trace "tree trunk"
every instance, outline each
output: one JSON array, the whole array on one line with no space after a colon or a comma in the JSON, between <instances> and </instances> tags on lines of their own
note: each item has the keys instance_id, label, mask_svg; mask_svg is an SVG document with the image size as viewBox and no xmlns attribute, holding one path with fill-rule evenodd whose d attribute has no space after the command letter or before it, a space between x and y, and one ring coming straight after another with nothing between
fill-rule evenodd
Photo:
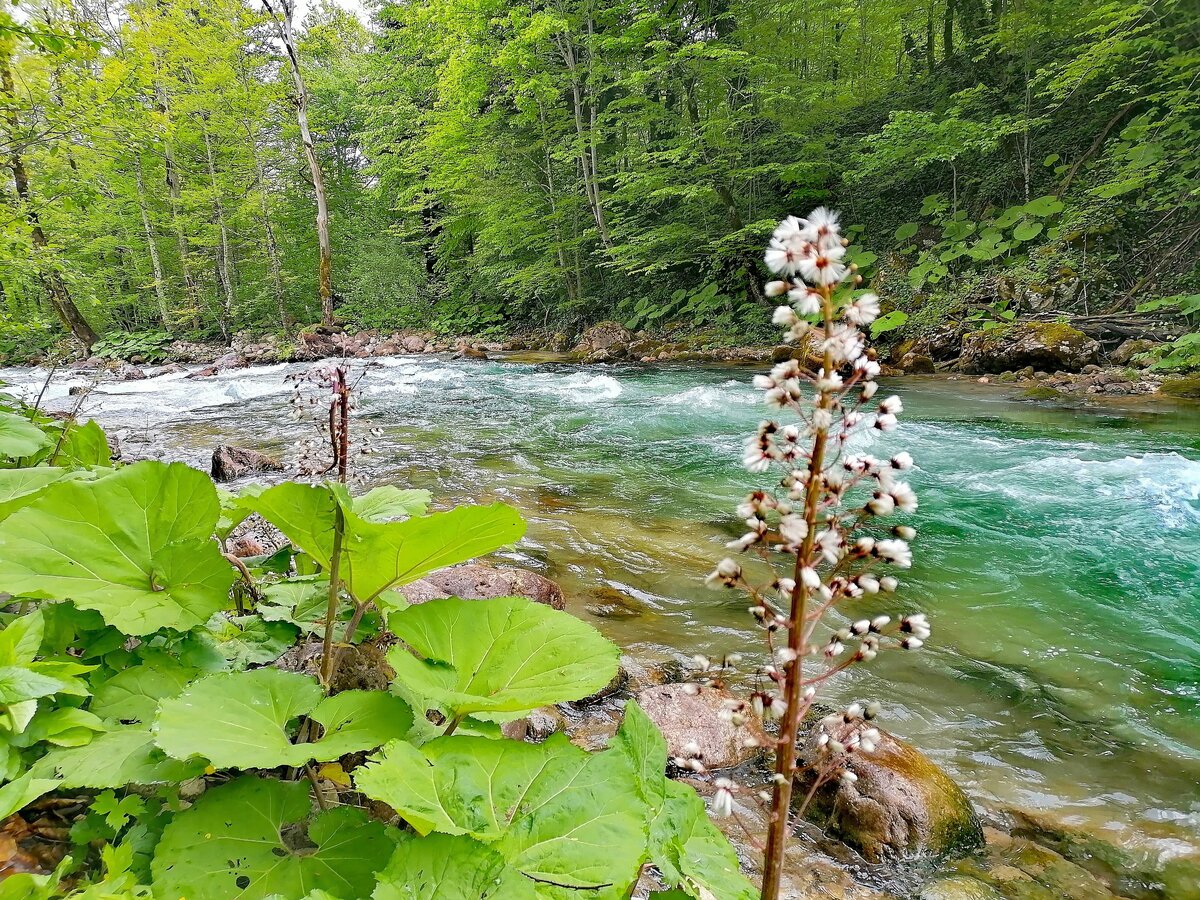
<instances>
[{"instance_id":1,"label":"tree trunk","mask_svg":"<svg viewBox=\"0 0 1200 900\"><path fill-rule=\"evenodd\" d=\"M205 125L202 130L205 145L207 166L213 191L213 212L218 225L220 240L216 265L216 274L223 297L221 324L222 334L227 340L230 336L230 327L234 304L234 288L231 267L231 252L227 226L223 209L210 136Z\"/></svg>"},{"instance_id":2,"label":"tree trunk","mask_svg":"<svg viewBox=\"0 0 1200 900\"><path fill-rule=\"evenodd\" d=\"M169 204L185 292L193 325L198 327L200 306L199 291L191 269L189 246L179 211L181 203L182 190L178 164L175 159L172 145L170 109L165 91L157 82L155 88L157 102L167 124L166 132L163 139L165 175L168 188Z\"/></svg>"},{"instance_id":3,"label":"tree trunk","mask_svg":"<svg viewBox=\"0 0 1200 900\"><path fill-rule=\"evenodd\" d=\"M579 155L581 172L588 201L595 220L602 245L608 251L613 245L607 226L602 199L593 166L596 156L594 141L589 139L584 124L583 113L584 99L574 47L569 35L560 35L557 39L559 50L571 78L573 119L577 136L580 142Z\"/></svg>"},{"instance_id":4,"label":"tree trunk","mask_svg":"<svg viewBox=\"0 0 1200 900\"><path fill-rule=\"evenodd\" d=\"M249 121L243 121L243 126L247 134L254 166L255 188L259 194L261 223L264 231L266 247L279 319L281 327L287 328L289 319L286 308L286 299L282 276L282 266L276 237L270 215L270 207L266 184L266 178L253 129Z\"/></svg>"},{"instance_id":5,"label":"tree trunk","mask_svg":"<svg viewBox=\"0 0 1200 900\"><path fill-rule=\"evenodd\" d=\"M98 341L98 336L71 299L67 286L60 273L46 262L46 252L49 242L41 226L39 215L31 201L29 181L20 150L20 143L17 139L20 129L15 88L10 65L10 58L7 52L0 54L0 94L8 100L9 110L6 118L11 137L9 163L19 204L25 207L25 215L31 229L31 237L38 254L38 277L60 319L78 341L88 350Z\"/></svg>"},{"instance_id":6,"label":"tree trunk","mask_svg":"<svg viewBox=\"0 0 1200 900\"><path fill-rule=\"evenodd\" d=\"M162 324L169 329L169 314L164 287L163 271L153 228L150 220L142 167L139 150L134 156L139 208L145 236L152 264L155 294Z\"/></svg>"},{"instance_id":7,"label":"tree trunk","mask_svg":"<svg viewBox=\"0 0 1200 900\"><path fill-rule=\"evenodd\" d=\"M296 94L295 100L302 145L309 166L317 204L316 222L319 248L318 282L323 322L327 325L333 324L332 257L327 199L324 182L308 122L308 98L300 66L292 24L293 0L263 0L264 6L275 22L277 30L286 52Z\"/></svg>"}]
</instances>

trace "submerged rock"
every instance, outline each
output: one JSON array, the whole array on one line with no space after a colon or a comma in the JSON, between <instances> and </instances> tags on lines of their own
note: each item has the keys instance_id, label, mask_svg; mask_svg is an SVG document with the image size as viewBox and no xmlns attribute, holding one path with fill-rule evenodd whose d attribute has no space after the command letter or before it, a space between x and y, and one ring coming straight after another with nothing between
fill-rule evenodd
<instances>
[{"instance_id":1,"label":"submerged rock","mask_svg":"<svg viewBox=\"0 0 1200 900\"><path fill-rule=\"evenodd\" d=\"M1098 342L1077 329L1062 323L1026 322L1005 327L969 332L963 339L962 353L956 368L968 374L994 374L1030 366L1049 371L1080 372L1086 365L1097 362L1100 346Z\"/></svg>"},{"instance_id":2,"label":"submerged rock","mask_svg":"<svg viewBox=\"0 0 1200 900\"><path fill-rule=\"evenodd\" d=\"M693 743L699 747L699 757L708 769L729 769L745 763L759 755L759 746L746 746L749 739L764 743L762 722L748 707L745 711L748 719L746 726L737 726L721 714L741 699L723 689L692 684L669 684L641 690L635 700L666 738L669 757L688 757L687 746Z\"/></svg>"},{"instance_id":3,"label":"submerged rock","mask_svg":"<svg viewBox=\"0 0 1200 900\"><path fill-rule=\"evenodd\" d=\"M514 567L494 566L482 563L469 563L442 570L403 587L401 591L412 604L439 597L456 596L465 599L478 600L512 596L522 596L559 610L565 608L565 599L558 585L543 576L531 571Z\"/></svg>"},{"instance_id":4,"label":"submerged rock","mask_svg":"<svg viewBox=\"0 0 1200 900\"><path fill-rule=\"evenodd\" d=\"M836 780L819 788L807 813L811 820L858 851L867 861L878 862L901 855L946 856L970 851L983 844L983 828L966 794L942 769L909 744L883 731L875 753L850 755L847 768L858 778L853 783ZM801 758L811 764L817 759L816 739L818 729L813 730L801 750Z\"/></svg>"},{"instance_id":5,"label":"submerged rock","mask_svg":"<svg viewBox=\"0 0 1200 900\"><path fill-rule=\"evenodd\" d=\"M218 482L231 481L249 474L272 471L282 471L284 467L279 461L259 451L222 444L213 451L211 465L211 477Z\"/></svg>"}]
</instances>

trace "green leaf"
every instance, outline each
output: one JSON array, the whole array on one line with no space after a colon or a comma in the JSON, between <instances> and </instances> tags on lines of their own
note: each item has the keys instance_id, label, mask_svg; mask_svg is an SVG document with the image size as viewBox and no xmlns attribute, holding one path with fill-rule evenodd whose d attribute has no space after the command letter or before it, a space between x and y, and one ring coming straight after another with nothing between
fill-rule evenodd
<instances>
[{"instance_id":1,"label":"green leaf","mask_svg":"<svg viewBox=\"0 0 1200 900\"><path fill-rule=\"evenodd\" d=\"M871 325L871 336L874 338L882 334L896 330L904 326L907 322L909 317L908 314L900 310L895 310L875 320Z\"/></svg>"},{"instance_id":2,"label":"green leaf","mask_svg":"<svg viewBox=\"0 0 1200 900\"><path fill-rule=\"evenodd\" d=\"M50 439L43 431L23 416L6 412L0 412L0 455L12 458L31 456L50 444Z\"/></svg>"},{"instance_id":3,"label":"green leaf","mask_svg":"<svg viewBox=\"0 0 1200 900\"><path fill-rule=\"evenodd\" d=\"M251 665L260 665L274 662L294 643L299 633L298 629L290 623L279 621L267 621L257 615L232 616L217 612L204 627L213 637L216 648L230 663L233 669L243 669Z\"/></svg>"},{"instance_id":4,"label":"green leaf","mask_svg":"<svg viewBox=\"0 0 1200 900\"><path fill-rule=\"evenodd\" d=\"M74 477L74 474L59 468L41 466L33 468L7 469L0 469L0 520L7 517L21 508L30 504L47 486L61 480Z\"/></svg>"},{"instance_id":5,"label":"green leaf","mask_svg":"<svg viewBox=\"0 0 1200 900\"><path fill-rule=\"evenodd\" d=\"M611 885L626 890L636 879L644 856L646 836L646 807L636 792L627 760L615 753L590 754L572 745L563 734L556 734L540 745L478 737L458 736L439 738L418 749L400 740L389 744L382 754L354 772L357 789L393 808L420 833L466 834L493 847L508 863L529 878L585 891Z\"/></svg>"},{"instance_id":6,"label":"green leaf","mask_svg":"<svg viewBox=\"0 0 1200 900\"><path fill-rule=\"evenodd\" d=\"M424 658L419 659L400 646L387 655L399 684L457 719L472 713L519 714L550 703L569 701L588 696L608 684L617 672L619 649L588 624L571 615L524 598L512 597L471 602L457 598L436 599L391 614L388 628Z\"/></svg>"},{"instance_id":7,"label":"green leaf","mask_svg":"<svg viewBox=\"0 0 1200 900\"><path fill-rule=\"evenodd\" d=\"M1018 241L1023 242L1031 240L1039 235L1043 229L1042 223L1036 222L1024 221L1017 225L1013 231L1013 238Z\"/></svg>"},{"instance_id":8,"label":"green leaf","mask_svg":"<svg viewBox=\"0 0 1200 900\"><path fill-rule=\"evenodd\" d=\"M184 631L196 627L226 605L235 574L211 538L219 511L215 491L209 477L183 464L146 461L91 481L63 481L47 487L33 502L0 523L0 588L14 594L73 601L77 607L98 610L107 622L129 635L144 635L166 628Z\"/></svg>"},{"instance_id":9,"label":"green leaf","mask_svg":"<svg viewBox=\"0 0 1200 900\"><path fill-rule=\"evenodd\" d=\"M403 518L423 515L427 510L431 497L430 492L426 490L410 489L404 490L388 485L375 488L361 496L353 498L352 505L354 513L366 521L376 523Z\"/></svg>"},{"instance_id":10,"label":"green leaf","mask_svg":"<svg viewBox=\"0 0 1200 900\"><path fill-rule=\"evenodd\" d=\"M1024 206L1014 206L1003 211L991 224L994 228L1005 229L1014 224L1022 218L1024 214Z\"/></svg>"},{"instance_id":11,"label":"green leaf","mask_svg":"<svg viewBox=\"0 0 1200 900\"><path fill-rule=\"evenodd\" d=\"M461 506L446 512L411 518L403 522L373 523L358 516L349 506L348 498L340 497L328 486L309 486L289 482L270 488L259 497L244 501L276 526L296 545L327 569L331 560L336 506L342 505L345 529L340 572L350 591L359 599L368 600L389 587L409 583L433 571L489 553L520 538L526 526L518 513L507 505Z\"/></svg>"},{"instance_id":12,"label":"green leaf","mask_svg":"<svg viewBox=\"0 0 1200 900\"><path fill-rule=\"evenodd\" d=\"M30 772L0 787L0 821L6 819L46 793L58 787L58 783L52 779L34 777L34 773Z\"/></svg>"},{"instance_id":13,"label":"green leaf","mask_svg":"<svg viewBox=\"0 0 1200 900\"><path fill-rule=\"evenodd\" d=\"M61 747L79 747L90 743L98 733L106 732L107 727L101 719L89 711L68 707L40 709L16 742L25 747L41 741Z\"/></svg>"},{"instance_id":14,"label":"green leaf","mask_svg":"<svg viewBox=\"0 0 1200 900\"><path fill-rule=\"evenodd\" d=\"M54 455L53 466L68 468L88 466L110 466L112 462L110 448L104 431L94 419L83 424L68 422L63 425L65 432L57 451Z\"/></svg>"},{"instance_id":15,"label":"green leaf","mask_svg":"<svg viewBox=\"0 0 1200 900\"><path fill-rule=\"evenodd\" d=\"M308 828L308 838L315 847L299 849L281 836L285 827L308 817L310 805L307 783L285 782L246 776L207 791L192 808L176 816L163 832L151 866L156 896L194 900L257 900L270 897L301 898L317 888L343 900L369 897L375 883L375 873L386 864L394 845L381 822L370 822L362 811L344 806L319 813Z\"/></svg>"},{"instance_id":16,"label":"green leaf","mask_svg":"<svg viewBox=\"0 0 1200 900\"><path fill-rule=\"evenodd\" d=\"M54 778L63 789L102 788L121 788L132 784L149 785L164 783L177 783L199 775L204 769L204 761L184 762L168 758L156 745L147 726L121 726L97 736L89 743L81 747L53 750L37 761L31 770L37 777Z\"/></svg>"},{"instance_id":17,"label":"green leaf","mask_svg":"<svg viewBox=\"0 0 1200 900\"><path fill-rule=\"evenodd\" d=\"M669 883L682 887L693 897L705 896L702 890L723 900L752 900L759 894L741 873L736 853L727 839L709 818L704 803L690 786L666 779L667 749L665 740L657 728L635 701L625 705L623 721L610 746L610 752L623 756L634 770L637 788L650 813L650 857Z\"/></svg>"},{"instance_id":18,"label":"green leaf","mask_svg":"<svg viewBox=\"0 0 1200 900\"><path fill-rule=\"evenodd\" d=\"M1026 215L1041 218L1057 214L1063 211L1064 205L1058 198L1052 195L1046 195L1034 199L1026 203L1023 208Z\"/></svg>"},{"instance_id":19,"label":"green leaf","mask_svg":"<svg viewBox=\"0 0 1200 900\"><path fill-rule=\"evenodd\" d=\"M7 706L52 695L59 692L65 686L63 681L22 666L2 666L0 670L0 705Z\"/></svg>"},{"instance_id":20,"label":"green leaf","mask_svg":"<svg viewBox=\"0 0 1200 900\"><path fill-rule=\"evenodd\" d=\"M89 709L101 718L126 722L140 722L148 727L152 723L160 701L177 695L201 673L199 669L181 664L166 656L124 670L96 688Z\"/></svg>"},{"instance_id":21,"label":"green leaf","mask_svg":"<svg viewBox=\"0 0 1200 900\"><path fill-rule=\"evenodd\" d=\"M378 876L378 884L372 896L373 900L536 900L534 884L509 865L500 854L486 845L466 836L433 834L423 838L406 833L402 838L388 865Z\"/></svg>"},{"instance_id":22,"label":"green leaf","mask_svg":"<svg viewBox=\"0 0 1200 900\"><path fill-rule=\"evenodd\" d=\"M329 761L350 752L372 749L407 733L412 723L411 711L401 699L378 691L346 691L326 699L315 678L266 667L250 671L210 675L193 683L178 696L162 701L155 729L157 745L177 760L200 756L219 768L273 768L280 765L301 766L311 760ZM306 714L323 726L324 736L314 743L292 744L292 722Z\"/></svg>"},{"instance_id":23,"label":"green leaf","mask_svg":"<svg viewBox=\"0 0 1200 900\"><path fill-rule=\"evenodd\" d=\"M901 224L896 230L894 236L897 241L905 241L916 235L919 227L918 223L910 223Z\"/></svg>"},{"instance_id":24,"label":"green leaf","mask_svg":"<svg viewBox=\"0 0 1200 900\"><path fill-rule=\"evenodd\" d=\"M98 794L91 806L92 811L104 817L106 824L115 831L119 831L131 819L146 811L146 804L143 799L135 795L129 795L119 800L111 789Z\"/></svg>"}]
</instances>

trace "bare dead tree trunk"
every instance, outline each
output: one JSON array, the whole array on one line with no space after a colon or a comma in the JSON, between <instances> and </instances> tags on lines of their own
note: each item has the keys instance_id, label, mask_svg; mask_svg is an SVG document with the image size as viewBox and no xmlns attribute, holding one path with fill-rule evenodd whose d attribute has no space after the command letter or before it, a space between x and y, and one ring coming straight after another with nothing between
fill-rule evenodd
<instances>
[{"instance_id":1,"label":"bare dead tree trunk","mask_svg":"<svg viewBox=\"0 0 1200 900\"><path fill-rule=\"evenodd\" d=\"M153 228L150 219L140 151L135 154L135 170L139 207L145 237L152 265L155 294L162 323L165 327L169 327L169 314L164 287L163 271Z\"/></svg>"},{"instance_id":2,"label":"bare dead tree trunk","mask_svg":"<svg viewBox=\"0 0 1200 900\"><path fill-rule=\"evenodd\" d=\"M308 98L300 66L292 22L293 8L292 0L263 0L263 5L274 21L287 54L296 96L295 101L302 145L309 166L317 204L316 221L319 249L318 283L323 322L327 325L333 324L332 258L327 198L323 176L316 154L308 120Z\"/></svg>"},{"instance_id":3,"label":"bare dead tree trunk","mask_svg":"<svg viewBox=\"0 0 1200 900\"><path fill-rule=\"evenodd\" d=\"M266 176L252 126L249 121L243 120L243 127L247 134L254 166L255 188L259 196L260 216L265 238L266 247L280 324L285 329L288 325L288 318L285 293L282 276L282 266L276 237L270 214L270 206L267 193Z\"/></svg>"},{"instance_id":4,"label":"bare dead tree trunk","mask_svg":"<svg viewBox=\"0 0 1200 900\"><path fill-rule=\"evenodd\" d=\"M607 226L602 199L593 166L596 160L595 142L589 128L585 128L583 86L580 79L578 61L570 35L559 35L556 39L560 54L571 77L573 114L576 133L580 143L579 154L581 172L588 201L596 223L601 242L606 250L611 249L613 245Z\"/></svg>"},{"instance_id":5,"label":"bare dead tree trunk","mask_svg":"<svg viewBox=\"0 0 1200 900\"><path fill-rule=\"evenodd\" d=\"M60 319L78 341L88 350L98 341L98 336L71 299L67 286L60 273L45 261L45 252L49 242L41 225L39 216L31 200L29 181L17 138L20 130L20 122L17 112L16 93L10 65L10 56L6 52L0 55L0 94L8 100L9 111L6 117L11 139L9 166L12 172L18 201L25 209L26 220L30 224L32 241L39 254L38 265L39 279Z\"/></svg>"}]
</instances>

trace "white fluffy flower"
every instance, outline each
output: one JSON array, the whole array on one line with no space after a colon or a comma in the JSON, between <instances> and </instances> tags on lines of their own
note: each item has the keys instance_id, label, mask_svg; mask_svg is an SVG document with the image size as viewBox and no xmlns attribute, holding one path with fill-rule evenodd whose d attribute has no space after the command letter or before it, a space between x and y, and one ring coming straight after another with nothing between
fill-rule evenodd
<instances>
[{"instance_id":1,"label":"white fluffy flower","mask_svg":"<svg viewBox=\"0 0 1200 900\"><path fill-rule=\"evenodd\" d=\"M908 543L899 539L878 540L875 545L875 552L878 557L886 562L892 563L900 568L909 568L912 564L912 555Z\"/></svg>"},{"instance_id":2,"label":"white fluffy flower","mask_svg":"<svg viewBox=\"0 0 1200 900\"><path fill-rule=\"evenodd\" d=\"M730 817L733 811L733 782L725 778L720 778L715 781L717 789L713 797L712 810L713 817L722 818Z\"/></svg>"},{"instance_id":3,"label":"white fluffy flower","mask_svg":"<svg viewBox=\"0 0 1200 900\"><path fill-rule=\"evenodd\" d=\"M805 287L799 287L789 291L788 296L798 314L802 316L812 316L821 312L822 299L820 294Z\"/></svg>"},{"instance_id":4,"label":"white fluffy flower","mask_svg":"<svg viewBox=\"0 0 1200 900\"><path fill-rule=\"evenodd\" d=\"M918 507L918 500L915 492L908 483L898 482L890 487L890 496L894 501L896 509L902 513L914 513Z\"/></svg>"},{"instance_id":5,"label":"white fluffy flower","mask_svg":"<svg viewBox=\"0 0 1200 900\"><path fill-rule=\"evenodd\" d=\"M878 297L872 293L867 293L856 299L846 307L843 314L847 321L857 326L867 325L874 321L880 315L880 306Z\"/></svg>"},{"instance_id":6,"label":"white fluffy flower","mask_svg":"<svg viewBox=\"0 0 1200 900\"><path fill-rule=\"evenodd\" d=\"M846 250L839 244L827 247L820 247L814 252L810 252L799 255L796 263L797 269L804 279L811 284L824 287L840 283L846 276L849 268L841 262Z\"/></svg>"},{"instance_id":7,"label":"white fluffy flower","mask_svg":"<svg viewBox=\"0 0 1200 900\"><path fill-rule=\"evenodd\" d=\"M794 513L781 517L779 524L779 531L784 540L790 545L799 545L804 539L808 532L808 525L804 518Z\"/></svg>"},{"instance_id":8,"label":"white fluffy flower","mask_svg":"<svg viewBox=\"0 0 1200 900\"><path fill-rule=\"evenodd\" d=\"M770 242L764 256L764 262L771 271L778 274L794 275L799 271L800 261L807 252L803 247L795 246L790 242L784 242L774 238Z\"/></svg>"},{"instance_id":9,"label":"white fluffy flower","mask_svg":"<svg viewBox=\"0 0 1200 900\"><path fill-rule=\"evenodd\" d=\"M773 323L777 326L789 328L793 327L799 320L796 311L790 306L783 305L776 308L773 315Z\"/></svg>"}]
</instances>

